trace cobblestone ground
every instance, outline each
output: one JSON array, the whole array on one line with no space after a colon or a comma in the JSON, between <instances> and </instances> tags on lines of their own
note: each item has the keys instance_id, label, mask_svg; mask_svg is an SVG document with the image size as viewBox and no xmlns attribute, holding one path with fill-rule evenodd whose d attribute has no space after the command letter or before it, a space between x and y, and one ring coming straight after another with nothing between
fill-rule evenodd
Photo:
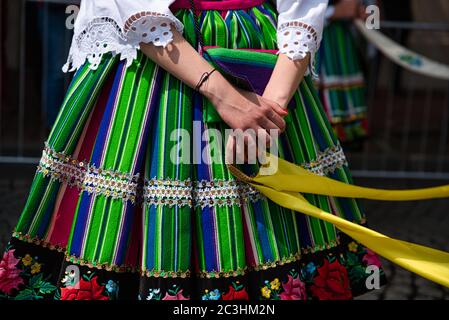
<instances>
[{"instance_id":1,"label":"cobblestone ground","mask_svg":"<svg viewBox=\"0 0 449 320\"><path fill-rule=\"evenodd\" d=\"M449 251L449 199L394 203L385 202L363 201L362 205L369 218L369 224L372 229L393 237L429 246L443 250ZM389 281L389 285L358 298L362 300L389 300L393 299L408 300L430 300L449 299L449 290L411 273L385 260L384 265ZM2 252L5 245L17 220L27 195L31 180L23 179L8 180L0 179L0 252ZM357 184L373 187L396 188L414 188L434 185L442 182L397 180L388 181L377 179L356 179Z\"/></svg>"}]
</instances>

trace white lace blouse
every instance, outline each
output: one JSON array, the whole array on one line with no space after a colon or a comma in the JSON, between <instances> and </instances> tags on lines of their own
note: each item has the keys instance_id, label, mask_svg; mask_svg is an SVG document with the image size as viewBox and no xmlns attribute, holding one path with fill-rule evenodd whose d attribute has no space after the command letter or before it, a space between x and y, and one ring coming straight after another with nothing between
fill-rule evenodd
<instances>
[{"instance_id":1,"label":"white lace blouse","mask_svg":"<svg viewBox=\"0 0 449 320\"><path fill-rule=\"evenodd\" d=\"M128 67L136 57L140 42L151 43L157 46L165 46L172 41L171 25L182 33L184 25L172 14L169 7L175 0L82 0L79 13L75 23L74 34L67 63L63 67L64 72L77 70L87 59L92 69L97 68L103 54L110 52L114 54L119 54L122 60L126 60ZM277 0L278 22L277 36L279 51L294 60L304 58L307 53L311 53L312 60L319 47L327 4L328 0Z\"/></svg>"}]
</instances>

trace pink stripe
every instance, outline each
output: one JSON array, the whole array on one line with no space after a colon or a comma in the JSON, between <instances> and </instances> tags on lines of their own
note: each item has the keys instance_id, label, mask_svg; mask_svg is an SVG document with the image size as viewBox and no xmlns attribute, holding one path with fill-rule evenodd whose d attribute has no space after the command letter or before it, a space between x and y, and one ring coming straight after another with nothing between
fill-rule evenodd
<instances>
[{"instance_id":1,"label":"pink stripe","mask_svg":"<svg viewBox=\"0 0 449 320\"><path fill-rule=\"evenodd\" d=\"M248 9L253 7L258 6L265 2L265 0L228 0L214 1L194 0L195 4L195 8L198 10L239 10ZM170 7L171 10L183 9L187 9L191 8L190 0L176 0Z\"/></svg>"},{"instance_id":2,"label":"pink stripe","mask_svg":"<svg viewBox=\"0 0 449 320\"><path fill-rule=\"evenodd\" d=\"M126 254L124 260L124 264L128 266L138 266L139 262L143 256L140 251L141 242L143 238L142 233L143 228L142 224L143 208L138 206L132 207L132 217L130 217L132 220L132 226L130 231L131 233L129 237L129 244L126 250ZM143 263L141 267L145 266Z\"/></svg>"},{"instance_id":3,"label":"pink stripe","mask_svg":"<svg viewBox=\"0 0 449 320\"><path fill-rule=\"evenodd\" d=\"M48 234L49 242L63 246L66 246L70 234L77 205L80 196L80 192L75 186L71 187L66 187L62 186L58 195L57 205L55 207L50 229L51 230ZM104 86L88 122L86 129L81 136L76 149L77 151L75 154L77 159L85 160L89 160L95 141L101 121L107 102L110 91L112 87L113 75L107 81Z\"/></svg>"}]
</instances>

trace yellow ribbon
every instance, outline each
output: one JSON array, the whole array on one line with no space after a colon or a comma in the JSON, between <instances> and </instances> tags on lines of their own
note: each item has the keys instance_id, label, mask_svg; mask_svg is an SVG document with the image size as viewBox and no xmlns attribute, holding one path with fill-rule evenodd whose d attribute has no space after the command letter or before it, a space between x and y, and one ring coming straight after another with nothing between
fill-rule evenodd
<instances>
[{"instance_id":1,"label":"yellow ribbon","mask_svg":"<svg viewBox=\"0 0 449 320\"><path fill-rule=\"evenodd\" d=\"M423 277L449 288L449 253L412 243L390 238L382 234L324 211L308 202L299 192L330 196L400 201L409 200L416 200L449 197L449 185L439 187L410 190L389 190L365 188L347 184L329 178L316 175L296 165L271 155L266 155L269 163L277 163L278 167L277 172L271 175L263 175L259 174L253 178L247 176L233 166L229 166L232 173L238 178L252 185L268 198L279 205L326 221L331 223L343 232L380 255L400 266Z\"/></svg>"}]
</instances>

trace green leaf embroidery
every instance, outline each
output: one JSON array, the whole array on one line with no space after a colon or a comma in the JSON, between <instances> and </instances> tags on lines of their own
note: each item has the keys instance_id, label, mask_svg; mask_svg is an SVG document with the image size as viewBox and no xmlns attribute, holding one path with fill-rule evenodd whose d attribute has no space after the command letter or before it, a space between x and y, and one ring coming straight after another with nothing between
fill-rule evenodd
<instances>
[{"instance_id":1,"label":"green leaf embroidery","mask_svg":"<svg viewBox=\"0 0 449 320\"><path fill-rule=\"evenodd\" d=\"M47 294L52 293L55 289L56 291L56 286L55 286L48 282L42 282L42 286L39 288L39 292L43 294Z\"/></svg>"},{"instance_id":2,"label":"green leaf embroidery","mask_svg":"<svg viewBox=\"0 0 449 320\"><path fill-rule=\"evenodd\" d=\"M28 288L19 292L19 294L13 299L18 300L32 300L35 298L35 294L33 290Z\"/></svg>"},{"instance_id":3,"label":"green leaf embroidery","mask_svg":"<svg viewBox=\"0 0 449 320\"><path fill-rule=\"evenodd\" d=\"M42 273L39 274L31 277L29 281L29 286L33 288L39 288L40 285L42 281L43 275Z\"/></svg>"}]
</instances>

